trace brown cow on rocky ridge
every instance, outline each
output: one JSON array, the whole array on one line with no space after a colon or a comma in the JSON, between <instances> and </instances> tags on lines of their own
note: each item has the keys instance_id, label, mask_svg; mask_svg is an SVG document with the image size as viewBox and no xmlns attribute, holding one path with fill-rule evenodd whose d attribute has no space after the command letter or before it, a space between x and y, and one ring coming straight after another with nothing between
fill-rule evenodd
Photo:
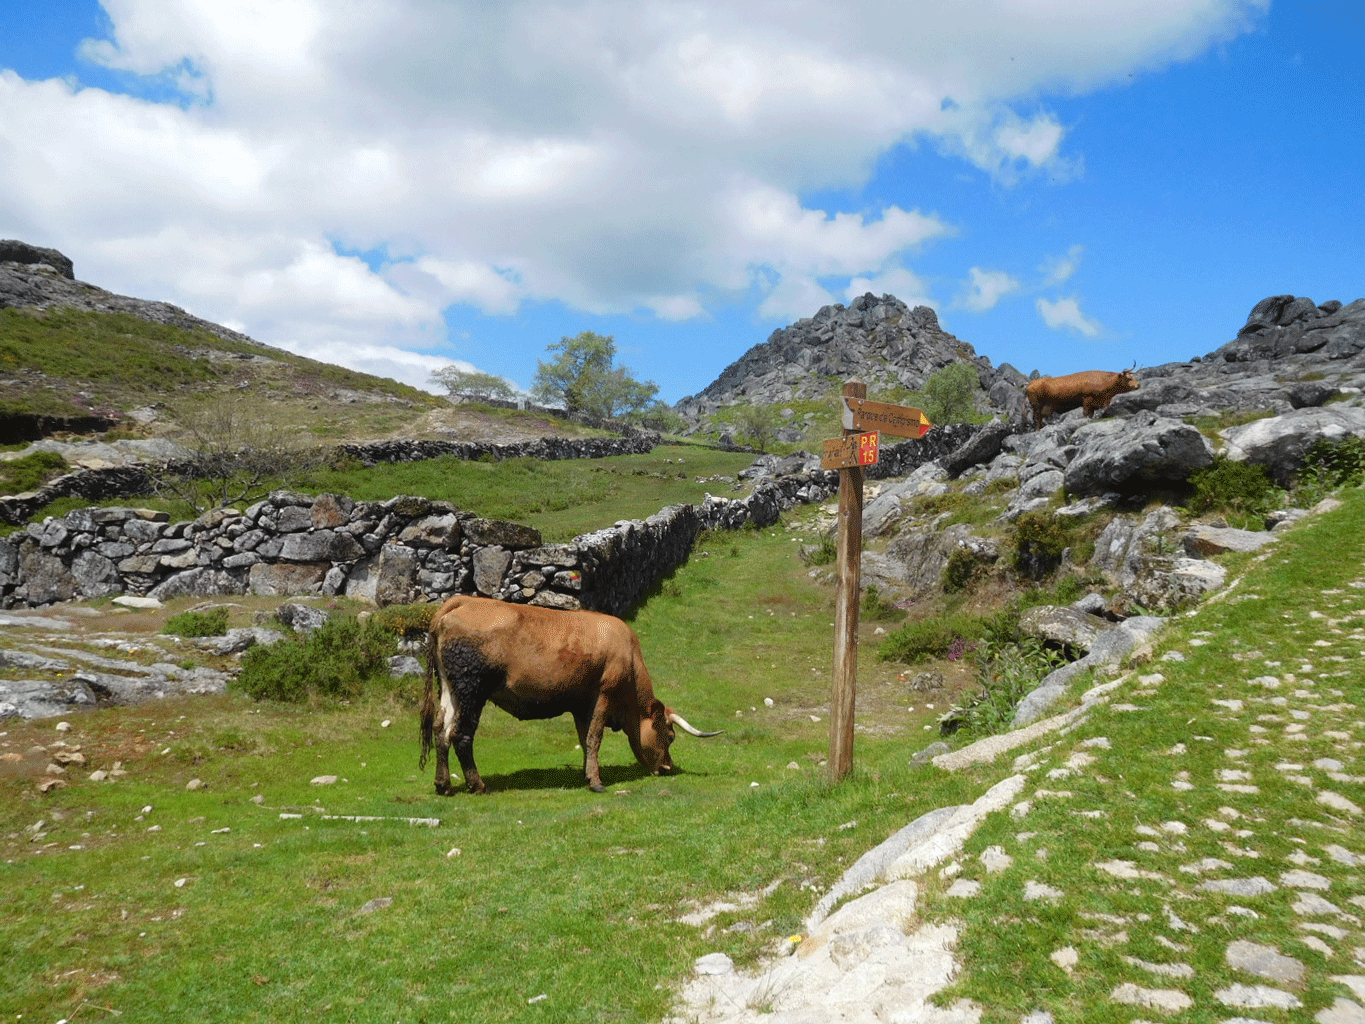
<instances>
[{"instance_id":1,"label":"brown cow on rocky ridge","mask_svg":"<svg viewBox=\"0 0 1365 1024\"><path fill-rule=\"evenodd\" d=\"M443 796L453 793L448 758L452 741L469 791L482 794L486 788L475 764L471 745L487 700L521 720L542 719L572 713L584 754L584 773L591 789L603 792L597 756L605 728L624 731L637 760L654 775L675 770L668 751L675 737L674 725L698 737L718 734L698 731L655 697L636 633L618 618L590 611L563 611L463 595L449 598L433 616L428 639L425 691L420 714L421 742L420 769L434 744L436 751L435 791Z\"/></svg>"},{"instance_id":2,"label":"brown cow on rocky ridge","mask_svg":"<svg viewBox=\"0 0 1365 1024\"><path fill-rule=\"evenodd\" d=\"M1057 377L1042 377L1029 382L1023 391L1032 409L1034 430L1041 429L1045 417L1083 407L1085 416L1089 418L1098 410L1108 407L1114 395L1138 389L1139 383L1130 368L1120 372L1088 371Z\"/></svg>"}]
</instances>

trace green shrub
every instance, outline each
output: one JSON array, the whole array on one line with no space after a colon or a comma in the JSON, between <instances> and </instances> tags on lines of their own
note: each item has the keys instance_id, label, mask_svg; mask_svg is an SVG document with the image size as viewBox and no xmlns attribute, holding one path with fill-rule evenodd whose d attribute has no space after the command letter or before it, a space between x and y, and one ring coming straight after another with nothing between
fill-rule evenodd
<instances>
[{"instance_id":1,"label":"green shrub","mask_svg":"<svg viewBox=\"0 0 1365 1024\"><path fill-rule=\"evenodd\" d=\"M376 611L372 617L373 622L400 638L411 639L422 637L429 631L432 617L440 605L433 603L417 603L411 604L387 606Z\"/></svg>"},{"instance_id":2,"label":"green shrub","mask_svg":"<svg viewBox=\"0 0 1365 1024\"><path fill-rule=\"evenodd\" d=\"M1060 566L1063 553L1070 544L1070 532L1066 523L1053 514L1043 511L1032 511L1021 514L1015 523L1014 565L1017 571L1030 578L1039 579L1054 571Z\"/></svg>"},{"instance_id":3,"label":"green shrub","mask_svg":"<svg viewBox=\"0 0 1365 1024\"><path fill-rule=\"evenodd\" d=\"M954 549L947 561L942 576L941 584L944 591L950 593L963 591L969 587L980 567L980 561L968 549L960 547Z\"/></svg>"},{"instance_id":4,"label":"green shrub","mask_svg":"<svg viewBox=\"0 0 1365 1024\"><path fill-rule=\"evenodd\" d=\"M963 729L982 736L1007 731L1011 726L1019 703L1049 674L1066 662L1062 654L1046 647L1037 637L1026 637L1012 643L1002 644L984 640L976 648L976 681L981 689L957 704L939 719L940 732L947 735Z\"/></svg>"},{"instance_id":5,"label":"green shrub","mask_svg":"<svg viewBox=\"0 0 1365 1024\"><path fill-rule=\"evenodd\" d=\"M253 699L299 702L321 698L350 698L358 696L373 681L388 678L387 659L397 653L398 638L391 630L371 620L361 622L354 619L334 618L310 634L252 648L244 656L237 685Z\"/></svg>"},{"instance_id":6,"label":"green shrub","mask_svg":"<svg viewBox=\"0 0 1365 1024\"><path fill-rule=\"evenodd\" d=\"M896 621L902 619L905 613L893 603L886 600L875 585L869 584L864 590L861 606L861 614L864 619L871 621Z\"/></svg>"},{"instance_id":7,"label":"green shrub","mask_svg":"<svg viewBox=\"0 0 1365 1024\"><path fill-rule=\"evenodd\" d=\"M228 608L220 607L202 611L188 611L180 613L170 618L163 627L162 634L186 637L202 637L223 636L227 633Z\"/></svg>"},{"instance_id":8,"label":"green shrub","mask_svg":"<svg viewBox=\"0 0 1365 1024\"><path fill-rule=\"evenodd\" d=\"M1194 513L1217 512L1249 519L1263 518L1265 514L1278 505L1278 491L1266 467L1258 464L1234 461L1217 455L1213 465L1192 474L1188 480L1194 492L1187 502L1187 508Z\"/></svg>"},{"instance_id":9,"label":"green shrub","mask_svg":"<svg viewBox=\"0 0 1365 1024\"><path fill-rule=\"evenodd\" d=\"M68 467L62 456L54 452L38 451L14 460L0 463L0 490L7 494L17 494L37 489L50 480L66 472Z\"/></svg>"},{"instance_id":10,"label":"green shrub","mask_svg":"<svg viewBox=\"0 0 1365 1024\"><path fill-rule=\"evenodd\" d=\"M885 661L897 661L913 664L937 658L946 658L957 644L960 651L986 634L987 620L964 614L953 614L909 622L887 635L878 648L878 659Z\"/></svg>"},{"instance_id":11,"label":"green shrub","mask_svg":"<svg viewBox=\"0 0 1365 1024\"><path fill-rule=\"evenodd\" d=\"M1321 437L1315 440L1305 453L1304 464L1297 477L1295 489L1296 501L1306 505L1314 504L1332 491L1344 486L1358 486L1365 481L1365 438L1349 435L1336 440Z\"/></svg>"},{"instance_id":12,"label":"green shrub","mask_svg":"<svg viewBox=\"0 0 1365 1024\"><path fill-rule=\"evenodd\" d=\"M832 535L826 535L821 538L817 545L801 548L801 557L804 563L811 566L822 566L834 563L837 557L837 539Z\"/></svg>"}]
</instances>

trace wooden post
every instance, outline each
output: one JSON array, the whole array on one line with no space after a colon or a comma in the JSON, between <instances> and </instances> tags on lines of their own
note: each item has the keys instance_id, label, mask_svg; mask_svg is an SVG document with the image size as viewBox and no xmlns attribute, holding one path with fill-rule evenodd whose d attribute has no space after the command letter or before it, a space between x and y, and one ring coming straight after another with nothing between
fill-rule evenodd
<instances>
[{"instance_id":1,"label":"wooden post","mask_svg":"<svg viewBox=\"0 0 1365 1024\"><path fill-rule=\"evenodd\" d=\"M838 583L836 595L834 654L831 706L830 747L828 766L830 781L841 781L852 769L856 683L863 499L863 470L861 466L840 469L837 535ZM851 379L842 388L844 398L866 399L866 384ZM845 436L859 431L844 428Z\"/></svg>"}]
</instances>

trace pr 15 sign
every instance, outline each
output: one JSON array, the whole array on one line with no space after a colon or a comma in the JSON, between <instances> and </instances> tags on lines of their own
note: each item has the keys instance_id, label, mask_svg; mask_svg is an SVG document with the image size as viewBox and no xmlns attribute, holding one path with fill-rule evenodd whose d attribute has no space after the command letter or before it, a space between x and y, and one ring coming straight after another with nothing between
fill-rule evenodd
<instances>
[{"instance_id":1,"label":"pr 15 sign","mask_svg":"<svg viewBox=\"0 0 1365 1024\"><path fill-rule=\"evenodd\" d=\"M842 469L876 464L878 460L880 435L877 430L824 441L821 462L822 469Z\"/></svg>"}]
</instances>

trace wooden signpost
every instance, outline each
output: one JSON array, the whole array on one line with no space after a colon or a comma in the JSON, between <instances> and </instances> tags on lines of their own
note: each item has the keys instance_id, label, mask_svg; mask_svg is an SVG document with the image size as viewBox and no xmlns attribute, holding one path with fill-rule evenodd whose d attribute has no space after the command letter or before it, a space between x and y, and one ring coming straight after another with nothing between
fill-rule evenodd
<instances>
[{"instance_id":1,"label":"wooden signpost","mask_svg":"<svg viewBox=\"0 0 1365 1024\"><path fill-rule=\"evenodd\" d=\"M830 737L829 774L832 781L842 780L852 768L856 685L858 613L860 589L863 495L863 467L878 462L879 432L905 437L921 437L932 425L919 409L866 401L866 384L852 379L843 386L843 437L824 442L821 467L840 471L837 535L837 585Z\"/></svg>"}]
</instances>

